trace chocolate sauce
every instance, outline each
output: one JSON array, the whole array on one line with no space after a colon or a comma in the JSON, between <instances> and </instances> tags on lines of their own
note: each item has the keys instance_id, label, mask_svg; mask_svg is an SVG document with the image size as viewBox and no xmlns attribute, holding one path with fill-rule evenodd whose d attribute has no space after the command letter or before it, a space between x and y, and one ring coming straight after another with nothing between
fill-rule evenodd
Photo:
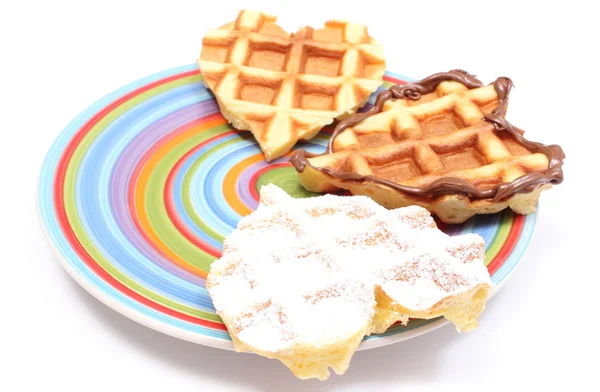
<instances>
[{"instance_id":1,"label":"chocolate sauce","mask_svg":"<svg viewBox=\"0 0 600 392\"><path fill-rule=\"evenodd\" d=\"M327 167L313 167L307 159L316 156L303 150L295 151L290 160L298 172L303 172L306 166L323 173L330 177L343 181L377 183L411 195L423 197L435 197L445 194L462 194L474 199L491 199L496 202L518 193L530 193L542 184L560 184L563 179L562 165L565 155L561 147L557 145L545 145L540 143L529 141L522 136L522 132L503 118L506 112L510 90L514 86L509 78L500 77L493 83L498 97L498 106L489 114L484 116L484 120L492 124L497 132L508 132L522 146L533 153L543 153L549 158L549 168L544 172L531 172L521 176L509 183L499 183L492 187L478 188L468 181L459 178L449 177L440 178L423 187L416 187L398 184L385 179L370 175L364 176L357 173L339 173ZM434 74L420 81L393 86L379 94L373 107L365 112L356 114L338 123L331 137L325 154L334 153L333 144L336 137L345 130L356 125L368 117L381 112L386 101L393 99L400 99L419 100L421 96L433 92L442 81L453 81L461 83L471 90L483 86L482 82L461 69L448 72Z\"/></svg>"}]
</instances>

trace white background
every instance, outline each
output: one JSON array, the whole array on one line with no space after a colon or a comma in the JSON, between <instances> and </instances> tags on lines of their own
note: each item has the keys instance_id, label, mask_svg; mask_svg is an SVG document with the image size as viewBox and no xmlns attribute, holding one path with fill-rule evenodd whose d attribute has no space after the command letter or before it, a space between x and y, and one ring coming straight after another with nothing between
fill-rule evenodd
<instances>
[{"instance_id":1,"label":"white background","mask_svg":"<svg viewBox=\"0 0 600 392\"><path fill-rule=\"evenodd\" d=\"M193 1L133 2L126 1L70 2L57 0L45 2L3 1L0 7L0 92L1 248L0 285L2 309L0 327L0 391L33 390L162 390L195 391L208 390L368 390L496 389L559 386L592 390L597 374L598 252L597 203L599 110L598 57L599 41L598 14L588 2L514 2L503 1L463 3L454 1L436 3L412 1L314 2ZM292 30L303 24L318 26L328 18L344 18L369 25L370 33L385 46L388 69L418 78L437 72L461 67L489 82L499 75L511 76L516 86L511 96L508 119L526 130L529 139L561 144L566 152L565 183L542 195L538 225L526 257L502 291L491 300L476 332L460 335L449 326L407 342L355 354L348 372L324 382L296 380L282 364L252 355L216 350L177 340L134 323L92 298L63 271L43 239L35 213L36 178L44 155L64 126L89 104L122 85L157 71L194 62L198 55L203 31L234 19L239 8L261 9L279 15L282 26Z\"/></svg>"}]
</instances>

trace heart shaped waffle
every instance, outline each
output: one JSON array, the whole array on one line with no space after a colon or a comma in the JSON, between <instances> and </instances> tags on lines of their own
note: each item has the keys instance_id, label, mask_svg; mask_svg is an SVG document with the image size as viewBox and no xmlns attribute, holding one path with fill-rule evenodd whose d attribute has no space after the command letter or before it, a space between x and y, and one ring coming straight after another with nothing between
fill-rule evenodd
<instances>
[{"instance_id":1,"label":"heart shaped waffle","mask_svg":"<svg viewBox=\"0 0 600 392\"><path fill-rule=\"evenodd\" d=\"M355 112L382 83L385 64L382 48L369 36L366 26L342 21L327 21L322 29L303 27L293 34L288 33L275 23L277 17L254 11L241 11L236 20L217 29L209 30L204 37L202 49L198 65L207 85L215 95L223 115L237 129L251 131L265 154L266 161L270 161L284 155L300 140L308 140L314 137L324 126Z\"/></svg>"}]
</instances>

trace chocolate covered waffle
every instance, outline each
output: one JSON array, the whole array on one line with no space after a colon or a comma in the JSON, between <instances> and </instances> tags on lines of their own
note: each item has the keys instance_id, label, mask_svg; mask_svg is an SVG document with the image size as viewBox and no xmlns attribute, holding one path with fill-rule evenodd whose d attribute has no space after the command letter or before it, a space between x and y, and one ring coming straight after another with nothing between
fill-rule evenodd
<instances>
[{"instance_id":1,"label":"chocolate covered waffle","mask_svg":"<svg viewBox=\"0 0 600 392\"><path fill-rule=\"evenodd\" d=\"M394 86L380 93L374 106L339 123L333 134L326 152L317 156L301 151L294 152L291 161L299 173L301 184L310 191L321 192L345 189L356 195L366 195L388 208L395 208L409 205L419 205L436 214L446 223L461 223L476 214L494 213L508 207L519 214L528 214L534 211L541 192L562 181L562 162L564 154L561 148L555 145L548 146L526 140L522 132L504 119L512 82L507 78L499 78L492 84L485 86L473 76L463 71L452 71L433 75L420 81Z\"/></svg>"}]
</instances>

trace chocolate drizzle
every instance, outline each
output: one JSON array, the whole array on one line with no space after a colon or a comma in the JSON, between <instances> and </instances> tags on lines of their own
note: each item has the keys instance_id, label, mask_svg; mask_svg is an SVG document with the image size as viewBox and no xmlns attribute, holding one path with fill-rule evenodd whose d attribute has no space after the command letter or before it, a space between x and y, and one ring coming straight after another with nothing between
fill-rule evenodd
<instances>
[{"instance_id":1,"label":"chocolate drizzle","mask_svg":"<svg viewBox=\"0 0 600 392\"><path fill-rule=\"evenodd\" d=\"M498 96L498 106L489 114L484 116L484 120L492 124L497 132L508 132L519 144L533 153L542 153L549 158L549 168L544 172L531 172L521 176L509 183L504 182L485 188L478 188L468 181L454 177L446 177L440 178L423 187L416 187L399 184L385 179L370 175L365 176L355 173L339 173L327 167L315 167L308 162L308 158L316 156L301 150L295 151L290 160L298 172L303 172L306 166L342 181L349 181L361 183L366 182L377 183L414 196L427 197L435 197L446 194L462 194L474 199L491 199L496 202L518 193L530 193L543 184L558 184L562 182L563 178L562 166L565 155L561 147L557 145L545 145L540 143L529 141L522 136L522 132L503 118L506 112L510 90L514 86L509 78L501 77L494 82L494 87ZM393 86L379 94L373 107L365 112L356 114L338 123L332 135L326 150L325 154L333 154L333 142L337 136L346 129L354 126L368 117L381 112L386 101L393 99L401 99L418 100L423 95L433 92L442 81L456 81L471 89L482 87L483 83L463 70L455 70L450 72L434 74L420 81Z\"/></svg>"}]
</instances>

